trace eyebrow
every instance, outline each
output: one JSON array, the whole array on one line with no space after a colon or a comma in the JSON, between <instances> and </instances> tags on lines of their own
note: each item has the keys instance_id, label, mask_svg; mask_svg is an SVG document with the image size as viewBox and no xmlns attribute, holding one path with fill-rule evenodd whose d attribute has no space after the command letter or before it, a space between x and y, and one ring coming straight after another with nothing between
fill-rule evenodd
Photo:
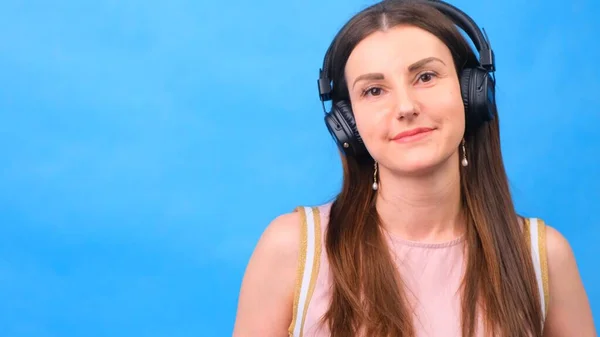
<instances>
[{"instance_id":1,"label":"eyebrow","mask_svg":"<svg viewBox=\"0 0 600 337\"><path fill-rule=\"evenodd\" d=\"M354 82L353 85L353 89L356 84L357 83L364 80L382 80L384 79L384 75L381 73L366 73L368 74L363 74L357 77Z\"/></svg>"},{"instance_id":2,"label":"eyebrow","mask_svg":"<svg viewBox=\"0 0 600 337\"><path fill-rule=\"evenodd\" d=\"M436 57L428 57L411 64L408 68L408 72L414 72L422 68L428 64L432 62L439 62L445 65L445 63L440 59ZM382 80L386 77L381 73L366 73L368 74L363 74L357 77L353 84L353 88L357 82L368 80Z\"/></svg>"},{"instance_id":3,"label":"eyebrow","mask_svg":"<svg viewBox=\"0 0 600 337\"><path fill-rule=\"evenodd\" d=\"M418 61L414 63L408 67L409 72L413 72L422 68L426 65L432 62L439 62L445 65L445 63L440 59L436 57L429 57Z\"/></svg>"}]
</instances>

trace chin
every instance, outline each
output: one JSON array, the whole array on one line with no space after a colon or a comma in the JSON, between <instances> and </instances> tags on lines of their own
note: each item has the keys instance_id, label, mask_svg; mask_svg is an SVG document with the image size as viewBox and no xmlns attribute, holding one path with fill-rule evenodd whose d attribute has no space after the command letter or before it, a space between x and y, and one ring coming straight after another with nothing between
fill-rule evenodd
<instances>
[{"instance_id":1,"label":"chin","mask_svg":"<svg viewBox=\"0 0 600 337\"><path fill-rule=\"evenodd\" d=\"M395 159L392 164L391 162L390 169L395 172L402 175L420 175L427 174L431 173L440 168L447 162L447 158L442 158L435 156L420 155L420 156L399 157Z\"/></svg>"},{"instance_id":2,"label":"chin","mask_svg":"<svg viewBox=\"0 0 600 337\"><path fill-rule=\"evenodd\" d=\"M397 174L402 175L410 176L430 174L434 172L439 166L439 165L420 163L408 164L404 163L404 164L393 169Z\"/></svg>"}]
</instances>

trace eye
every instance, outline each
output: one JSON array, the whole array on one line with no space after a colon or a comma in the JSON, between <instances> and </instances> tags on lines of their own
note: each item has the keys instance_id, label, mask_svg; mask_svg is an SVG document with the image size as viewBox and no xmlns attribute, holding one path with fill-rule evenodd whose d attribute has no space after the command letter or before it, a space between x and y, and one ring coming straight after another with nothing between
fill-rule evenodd
<instances>
[{"instance_id":1,"label":"eye","mask_svg":"<svg viewBox=\"0 0 600 337\"><path fill-rule=\"evenodd\" d=\"M422 74L418 77L419 81L426 83L431 81L433 78L437 76L434 72L427 72Z\"/></svg>"},{"instance_id":2,"label":"eye","mask_svg":"<svg viewBox=\"0 0 600 337\"><path fill-rule=\"evenodd\" d=\"M366 95L375 96L379 96L381 93L381 88L377 87L370 87L362 91L362 96L368 96Z\"/></svg>"}]
</instances>

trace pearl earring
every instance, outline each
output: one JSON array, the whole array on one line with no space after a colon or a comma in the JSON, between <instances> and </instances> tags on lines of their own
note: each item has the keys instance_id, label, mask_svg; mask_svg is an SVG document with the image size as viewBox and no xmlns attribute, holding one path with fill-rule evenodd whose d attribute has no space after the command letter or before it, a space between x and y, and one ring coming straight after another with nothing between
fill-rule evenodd
<instances>
[{"instance_id":1,"label":"pearl earring","mask_svg":"<svg viewBox=\"0 0 600 337\"><path fill-rule=\"evenodd\" d=\"M463 158L461 162L462 166L464 167L468 166L468 162L466 152L465 143L465 139L463 138L462 142L462 146Z\"/></svg>"},{"instance_id":2,"label":"pearl earring","mask_svg":"<svg viewBox=\"0 0 600 337\"><path fill-rule=\"evenodd\" d=\"M376 191L377 190L378 190L377 176L378 168L378 164L376 161L374 164L374 174L373 176L374 182L372 186L372 189Z\"/></svg>"}]
</instances>

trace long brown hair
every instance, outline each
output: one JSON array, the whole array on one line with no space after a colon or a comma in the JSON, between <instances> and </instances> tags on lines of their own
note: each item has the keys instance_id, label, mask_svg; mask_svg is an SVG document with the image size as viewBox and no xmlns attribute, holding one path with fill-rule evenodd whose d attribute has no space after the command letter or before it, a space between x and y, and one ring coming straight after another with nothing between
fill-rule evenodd
<instances>
[{"instance_id":1,"label":"long brown hair","mask_svg":"<svg viewBox=\"0 0 600 337\"><path fill-rule=\"evenodd\" d=\"M542 317L533 266L510 193L500 147L498 117L476 130L467 130L467 151L469 155L469 165L460 169L462 203L467 219L466 248L466 268L462 285L462 336L472 337L476 330L477 316L482 315L489 335L511 337L542 336ZM342 157L343 169L343 187L332 205L326 239L326 250L329 257L333 282L332 301L324 317L333 337L355 336L359 332L369 337L414 336L413 319L401 286L402 279L393 262L381 231L380 220L375 209L375 193L372 189L373 159L368 157ZM355 15L340 31L333 42L329 67L334 89L332 95L333 102L350 99L344 77L344 69L348 58L354 47L369 34L401 24L413 25L434 34L450 48L458 74L464 66L474 66L477 61L473 52L454 24L440 12L422 2L382 1Z\"/></svg>"}]
</instances>

